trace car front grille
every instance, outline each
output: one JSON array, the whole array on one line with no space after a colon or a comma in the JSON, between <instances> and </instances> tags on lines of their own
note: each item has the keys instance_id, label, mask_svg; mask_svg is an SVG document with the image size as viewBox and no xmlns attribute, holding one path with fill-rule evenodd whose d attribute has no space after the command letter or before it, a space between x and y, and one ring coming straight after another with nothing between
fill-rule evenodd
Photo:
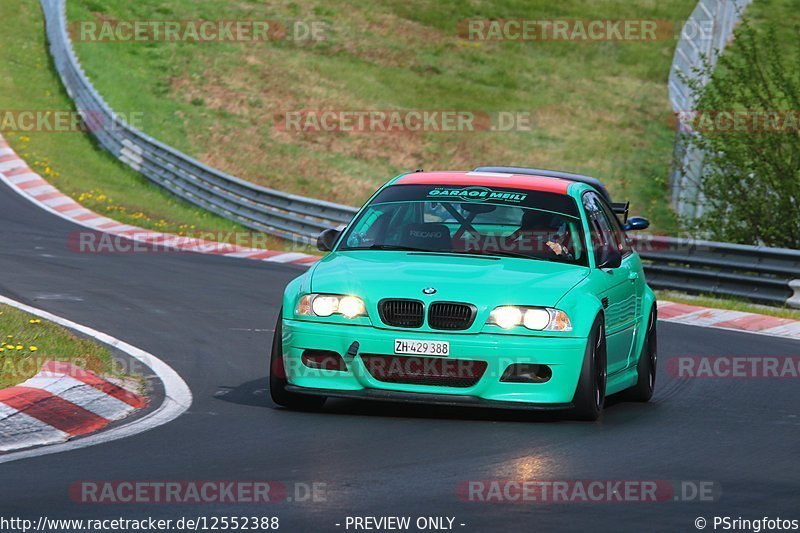
<instances>
[{"instance_id":1,"label":"car front grille","mask_svg":"<svg viewBox=\"0 0 800 533\"><path fill-rule=\"evenodd\" d=\"M431 304L428 315L428 324L432 329L445 330L464 330L469 328L474 323L476 312L476 308L471 305L461 303L441 302Z\"/></svg>"},{"instance_id":2,"label":"car front grille","mask_svg":"<svg viewBox=\"0 0 800 533\"><path fill-rule=\"evenodd\" d=\"M487 369L487 363L482 361L410 356L389 356L370 354L361 354L361 358L367 370L374 379L387 383L452 387L457 388L468 388L474 386L481 378Z\"/></svg>"},{"instance_id":3,"label":"car front grille","mask_svg":"<svg viewBox=\"0 0 800 533\"><path fill-rule=\"evenodd\" d=\"M384 324L397 327L414 328L418 328L422 326L424 319L424 307L422 301L402 299L387 299L380 301L378 306L380 317Z\"/></svg>"}]
</instances>

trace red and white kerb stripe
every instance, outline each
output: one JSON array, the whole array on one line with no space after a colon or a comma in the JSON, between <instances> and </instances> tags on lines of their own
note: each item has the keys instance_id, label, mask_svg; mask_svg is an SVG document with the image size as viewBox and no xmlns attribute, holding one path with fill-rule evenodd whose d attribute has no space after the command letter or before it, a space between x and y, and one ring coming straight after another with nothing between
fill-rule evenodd
<instances>
[{"instance_id":1,"label":"red and white kerb stripe","mask_svg":"<svg viewBox=\"0 0 800 533\"><path fill-rule=\"evenodd\" d=\"M147 399L88 371L68 363L50 361L44 364L38 374L17 386L0 391L0 453L33 446L62 442L74 437L94 432L146 405Z\"/></svg>"}]
</instances>

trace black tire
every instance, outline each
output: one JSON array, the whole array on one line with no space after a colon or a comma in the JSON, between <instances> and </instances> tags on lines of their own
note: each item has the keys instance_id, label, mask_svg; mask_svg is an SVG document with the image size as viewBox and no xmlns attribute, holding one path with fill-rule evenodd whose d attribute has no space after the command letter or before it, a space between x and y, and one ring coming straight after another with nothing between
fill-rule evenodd
<instances>
[{"instance_id":1,"label":"black tire","mask_svg":"<svg viewBox=\"0 0 800 533\"><path fill-rule=\"evenodd\" d=\"M638 402L647 402L652 398L656 381L657 359L657 313L655 305L650 313L649 319L642 350L637 366L638 381L636 385L626 391L625 399Z\"/></svg>"},{"instance_id":2,"label":"black tire","mask_svg":"<svg viewBox=\"0 0 800 533\"><path fill-rule=\"evenodd\" d=\"M594 421L598 419L604 407L607 376L607 364L606 341L604 322L602 316L598 316L593 325L587 343L583 364L577 389L573 399L573 408L571 412L572 418L579 420Z\"/></svg>"},{"instance_id":3,"label":"black tire","mask_svg":"<svg viewBox=\"0 0 800 533\"><path fill-rule=\"evenodd\" d=\"M275 329L271 351L270 368L270 392L273 402L279 405L290 409L303 410L318 410L323 406L326 400L325 396L306 395L294 393L286 391L287 380L282 350L282 309L279 314Z\"/></svg>"}]
</instances>

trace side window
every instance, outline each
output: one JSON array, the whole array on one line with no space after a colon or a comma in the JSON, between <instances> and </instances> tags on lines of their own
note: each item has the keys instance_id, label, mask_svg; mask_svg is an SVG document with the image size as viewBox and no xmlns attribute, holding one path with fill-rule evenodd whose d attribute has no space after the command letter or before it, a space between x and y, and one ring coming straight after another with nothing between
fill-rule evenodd
<instances>
[{"instance_id":1,"label":"side window","mask_svg":"<svg viewBox=\"0 0 800 533\"><path fill-rule=\"evenodd\" d=\"M590 192L583 195L583 205L587 214L591 241L595 256L595 261L600 262L603 251L613 248L619 248L611 223L603 211L602 204L596 194Z\"/></svg>"},{"instance_id":2,"label":"side window","mask_svg":"<svg viewBox=\"0 0 800 533\"><path fill-rule=\"evenodd\" d=\"M399 243L399 229L408 220L412 221L414 214L407 204L383 204L373 206L354 226L347 239L346 246L351 247L363 247L378 242L385 242L393 244Z\"/></svg>"},{"instance_id":3,"label":"side window","mask_svg":"<svg viewBox=\"0 0 800 533\"><path fill-rule=\"evenodd\" d=\"M624 257L632 253L632 248L628 239L627 235L624 231L621 224L616 216L606 203L599 200L596 202L601 206L602 210L609 222L620 251Z\"/></svg>"}]
</instances>

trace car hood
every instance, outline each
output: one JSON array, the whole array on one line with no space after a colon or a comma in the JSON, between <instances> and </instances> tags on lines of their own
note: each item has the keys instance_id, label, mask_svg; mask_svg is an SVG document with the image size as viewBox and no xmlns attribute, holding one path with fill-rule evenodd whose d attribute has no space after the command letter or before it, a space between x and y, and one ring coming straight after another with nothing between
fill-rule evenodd
<instances>
[{"instance_id":1,"label":"car hood","mask_svg":"<svg viewBox=\"0 0 800 533\"><path fill-rule=\"evenodd\" d=\"M511 258L478 257L459 254L443 254L387 251L350 251L333 253L318 262L311 273L311 291L318 293L352 294L363 298L370 308L383 298L405 298L465 302L480 306L511 305L554 306L567 292L588 275L589 268L531 259ZM422 291L427 288L435 288L436 294L427 297Z\"/></svg>"}]
</instances>

